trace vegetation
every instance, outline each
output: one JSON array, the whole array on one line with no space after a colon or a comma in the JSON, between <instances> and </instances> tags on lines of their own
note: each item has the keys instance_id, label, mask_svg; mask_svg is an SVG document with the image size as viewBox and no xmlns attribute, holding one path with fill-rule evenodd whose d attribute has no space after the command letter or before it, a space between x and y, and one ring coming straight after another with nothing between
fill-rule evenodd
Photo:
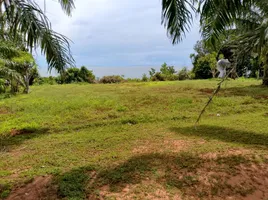
<instances>
[{"instance_id":1,"label":"vegetation","mask_svg":"<svg viewBox=\"0 0 268 200\"><path fill-rule=\"evenodd\" d=\"M192 69L194 76L194 78L198 79L202 79L215 78L217 73L216 67L217 61L217 53L206 48L205 45L204 41L197 41L196 45L194 47L195 52L196 50L196 54L191 54L190 57L192 59L193 69Z\"/></svg>"},{"instance_id":2,"label":"vegetation","mask_svg":"<svg viewBox=\"0 0 268 200\"><path fill-rule=\"evenodd\" d=\"M53 68L62 73L68 66L72 66L74 64L74 60L70 52L69 40L64 36L53 31L49 22L48 19L40 8L34 1L22 0L6 0L4 1L0 1L0 75L0 84L1 92L6 92L9 85L11 88L11 92L14 93L18 92L20 87L23 87L25 93L29 93L29 86L33 84L34 78L38 78L38 73L36 64L31 53L33 49L40 48L42 52L46 57L50 71ZM72 0L64 1L59 0L63 10L69 15L74 7L74 4Z\"/></svg>"},{"instance_id":3,"label":"vegetation","mask_svg":"<svg viewBox=\"0 0 268 200\"><path fill-rule=\"evenodd\" d=\"M0 1L1 7L0 17L1 19L1 31L0 35L1 39L7 42L11 41L13 42L17 42L16 39L18 35L22 40L20 41L23 46L31 51L38 46L41 48L42 53L44 53L46 57L49 67L49 71L53 68L59 71L63 70L69 65L73 66L74 62L72 55L70 53L69 41L66 37L53 31L51 27L47 17L40 8L34 1L22 0L9 0L5 1ZM74 7L74 4L72 0L64 1L66 0L59 0L63 10L69 15ZM0 49L2 50L7 47L2 44L3 48ZM8 38L5 36L8 35Z\"/></svg>"},{"instance_id":4,"label":"vegetation","mask_svg":"<svg viewBox=\"0 0 268 200\"><path fill-rule=\"evenodd\" d=\"M118 75L114 75L110 76L105 76L101 78L99 82L101 83L108 84L115 83L119 83L123 81L124 79L122 76Z\"/></svg>"},{"instance_id":5,"label":"vegetation","mask_svg":"<svg viewBox=\"0 0 268 200\"><path fill-rule=\"evenodd\" d=\"M220 83L215 79L211 79L217 77L216 63L219 58L229 59L238 76L263 77L262 84L268 86L268 0L162 0L162 21L173 44L179 43L190 27L193 13L200 15L202 38L194 47L195 53L190 55L194 68L190 71L185 67L177 72L174 67L164 63L158 72L153 67L149 72L150 78L144 73L141 79L131 78L125 79L123 75L104 76L97 82L102 84L71 84L75 83L97 83L94 74L84 66L80 68L74 67L74 60L70 52L69 39L62 35L53 31L47 17L34 1L26 0L0 0L0 170L0 199L115 199L119 198L134 199L220 199L227 197L231 199L251 199L257 196L268 197L267 187L268 173L268 154L267 110L268 88L260 86L260 80L240 78L236 80L230 80L226 76ZM58 77L40 77L37 66L31 52L38 47L46 57L49 72L53 68L59 73ZM64 12L69 16L74 8L74 0L58 0ZM22 87L28 95L22 94L10 97L9 93L18 93ZM195 122L206 111L199 126L192 128ZM210 80L191 80L187 79L210 79ZM31 84L33 92L29 94ZM213 102L211 95L216 97Z\"/></svg>"},{"instance_id":6,"label":"vegetation","mask_svg":"<svg viewBox=\"0 0 268 200\"><path fill-rule=\"evenodd\" d=\"M165 63L161 66L160 71L161 72L157 72L153 67L149 72L150 76L150 80L153 81L170 81L181 80L185 80L190 78L189 72L185 66L181 71L177 72L176 71L174 67L175 66L169 66Z\"/></svg>"},{"instance_id":7,"label":"vegetation","mask_svg":"<svg viewBox=\"0 0 268 200\"><path fill-rule=\"evenodd\" d=\"M266 0L235 0L231 1L227 0L205 0L201 1L179 0L162 0L162 22L167 29L168 34L172 40L173 44L174 44L182 40L184 34L188 31L192 21L192 12L200 14L200 20L202 36L205 39L207 46L213 46L215 50L218 47L224 47L223 45L231 46L235 50L233 64L235 66L240 62L244 60L248 55L255 54L258 56L258 60L261 64L263 68L263 85L268 85L267 70L267 33L268 25L267 20L268 6ZM226 37L231 34L235 35L235 37ZM221 42L224 38L224 43Z\"/></svg>"},{"instance_id":8,"label":"vegetation","mask_svg":"<svg viewBox=\"0 0 268 200\"><path fill-rule=\"evenodd\" d=\"M239 79L226 82L221 91L207 110L196 130L193 125L200 111L218 82L214 80L193 80L166 82L127 83L115 85L91 84L45 85L32 87L32 92L27 95L20 95L10 98L1 95L0 108L1 158L0 162L1 190L2 196L18 194L15 188L21 186L35 187L30 184L38 184L42 190L38 191L44 199L48 194L51 199L92 198L115 198L120 197L144 199L146 194L152 198L163 198L167 195L176 198L204 198L208 197L219 198L227 196L238 199L252 195L266 187L263 181L257 181L268 177L267 166L267 153L268 135L266 126L267 116L267 88L259 86L261 81L250 79ZM35 190L25 191L23 187L19 190L24 194L33 195ZM48 180L47 185L43 186L43 180ZM228 181L234 179L239 182Z\"/></svg>"},{"instance_id":9,"label":"vegetation","mask_svg":"<svg viewBox=\"0 0 268 200\"><path fill-rule=\"evenodd\" d=\"M62 84L63 83L67 83L67 84L71 83L80 82L94 83L95 79L95 77L92 71L88 70L85 66L82 66L80 69L75 67L69 68L58 77L58 82Z\"/></svg>"}]
</instances>

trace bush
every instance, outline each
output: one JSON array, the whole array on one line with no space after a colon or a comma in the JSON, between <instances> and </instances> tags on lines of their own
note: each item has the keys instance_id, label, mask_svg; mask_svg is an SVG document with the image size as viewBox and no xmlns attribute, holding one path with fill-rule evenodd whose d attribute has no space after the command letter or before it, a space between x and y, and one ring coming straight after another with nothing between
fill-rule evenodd
<instances>
[{"instance_id":1,"label":"bush","mask_svg":"<svg viewBox=\"0 0 268 200\"><path fill-rule=\"evenodd\" d=\"M48 84L52 85L57 84L57 77L53 77L51 76L49 77L41 77L37 79L34 81L34 85L39 85Z\"/></svg>"},{"instance_id":2,"label":"bush","mask_svg":"<svg viewBox=\"0 0 268 200\"><path fill-rule=\"evenodd\" d=\"M123 81L124 80L121 76L117 75L114 75L110 76L105 76L101 78L99 82L104 84L119 83Z\"/></svg>"},{"instance_id":3,"label":"bush","mask_svg":"<svg viewBox=\"0 0 268 200\"><path fill-rule=\"evenodd\" d=\"M174 81L179 80L179 79L178 75L174 74L169 74L171 75L167 75L163 76L165 77L165 80L170 81Z\"/></svg>"},{"instance_id":4,"label":"bush","mask_svg":"<svg viewBox=\"0 0 268 200\"><path fill-rule=\"evenodd\" d=\"M5 93L6 92L5 79L1 79L0 77L0 93Z\"/></svg>"},{"instance_id":5,"label":"bush","mask_svg":"<svg viewBox=\"0 0 268 200\"><path fill-rule=\"evenodd\" d=\"M190 78L190 76L189 72L186 67L182 68L178 73L178 79L181 80L185 80Z\"/></svg>"},{"instance_id":6,"label":"bush","mask_svg":"<svg viewBox=\"0 0 268 200\"><path fill-rule=\"evenodd\" d=\"M137 78L127 78L126 81L129 82L141 82L141 79Z\"/></svg>"},{"instance_id":7,"label":"bush","mask_svg":"<svg viewBox=\"0 0 268 200\"><path fill-rule=\"evenodd\" d=\"M165 77L162 73L161 75L161 72L156 72L154 76L151 78L153 82L154 81L165 81Z\"/></svg>"},{"instance_id":8,"label":"bush","mask_svg":"<svg viewBox=\"0 0 268 200\"><path fill-rule=\"evenodd\" d=\"M144 82L147 82L149 79L146 74L143 74L142 77L142 79L140 79Z\"/></svg>"}]
</instances>

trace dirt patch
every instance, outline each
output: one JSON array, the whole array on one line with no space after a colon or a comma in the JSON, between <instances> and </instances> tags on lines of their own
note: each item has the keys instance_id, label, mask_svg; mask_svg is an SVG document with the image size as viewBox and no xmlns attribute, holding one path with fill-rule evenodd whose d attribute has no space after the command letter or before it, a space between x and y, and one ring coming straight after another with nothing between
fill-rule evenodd
<instances>
[{"instance_id":1,"label":"dirt patch","mask_svg":"<svg viewBox=\"0 0 268 200\"><path fill-rule=\"evenodd\" d=\"M219 154L219 152L212 152L206 153L201 155L200 157L204 159L215 159L219 157L220 155L220 157L233 156L240 156L251 155L252 152L250 150L246 149L245 149L239 148L241 149L229 149L228 151L222 152Z\"/></svg>"},{"instance_id":2,"label":"dirt patch","mask_svg":"<svg viewBox=\"0 0 268 200\"><path fill-rule=\"evenodd\" d=\"M169 139L171 140L155 141L156 142L148 141L144 141L140 142L143 144L138 144L132 151L133 153L142 154L151 152L160 153L168 151L166 152L179 152L183 150L185 150L190 146L190 142L185 140L173 140Z\"/></svg>"},{"instance_id":3,"label":"dirt patch","mask_svg":"<svg viewBox=\"0 0 268 200\"><path fill-rule=\"evenodd\" d=\"M99 197L97 198L93 196L89 196L88 199L91 200L99 199L103 200L106 199L127 200L137 199L156 200L168 200L172 199L176 200L180 200L182 199L180 195L179 194L173 195L172 195L160 184L150 180L143 180L141 184L137 184L133 185L128 184L119 192L112 192L110 191L110 187L106 185L100 188L100 190ZM173 196L173 198L169 197Z\"/></svg>"},{"instance_id":4,"label":"dirt patch","mask_svg":"<svg viewBox=\"0 0 268 200\"><path fill-rule=\"evenodd\" d=\"M199 155L200 156L183 151L179 152L167 152L159 148L157 152L150 152L150 144L146 144L142 150L143 154L138 153L135 157L126 162L106 171L102 175L98 175L90 187L94 191L98 191L98 196L90 196L89 199L176 199L180 200L197 199L223 200L227 199L238 200L263 200L268 199L268 164L263 162L256 162L254 159L254 153L242 148L234 149L230 149L225 152L210 153ZM164 147L176 148L177 145L179 151L187 146L187 142L182 140L178 140L171 142L173 140L167 140L162 142Z\"/></svg>"},{"instance_id":5,"label":"dirt patch","mask_svg":"<svg viewBox=\"0 0 268 200\"><path fill-rule=\"evenodd\" d=\"M206 94L212 94L214 91L214 89L206 88L202 88L204 89L200 89L199 91Z\"/></svg>"},{"instance_id":6,"label":"dirt patch","mask_svg":"<svg viewBox=\"0 0 268 200\"><path fill-rule=\"evenodd\" d=\"M13 137L19 135L30 134L36 132L34 130L28 129L24 129L16 130L18 129L13 129L10 131L10 135Z\"/></svg>"},{"instance_id":7,"label":"dirt patch","mask_svg":"<svg viewBox=\"0 0 268 200\"><path fill-rule=\"evenodd\" d=\"M254 97L257 99L268 99L268 95L259 95Z\"/></svg>"},{"instance_id":8,"label":"dirt patch","mask_svg":"<svg viewBox=\"0 0 268 200\"><path fill-rule=\"evenodd\" d=\"M9 109L10 108L4 107L0 107L0 115L9 114L11 113Z\"/></svg>"},{"instance_id":9,"label":"dirt patch","mask_svg":"<svg viewBox=\"0 0 268 200\"><path fill-rule=\"evenodd\" d=\"M52 176L41 176L43 177L38 177L34 179L31 183L29 183L22 187L16 188L14 189L6 200L38 200L53 199L57 199L56 190L52 192L50 185L52 178Z\"/></svg>"}]
</instances>

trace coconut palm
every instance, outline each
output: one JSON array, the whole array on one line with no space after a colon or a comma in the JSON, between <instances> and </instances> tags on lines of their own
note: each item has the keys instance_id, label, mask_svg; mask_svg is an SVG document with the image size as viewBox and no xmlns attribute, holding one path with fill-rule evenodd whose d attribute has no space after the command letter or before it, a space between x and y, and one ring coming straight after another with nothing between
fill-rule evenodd
<instances>
[{"instance_id":1,"label":"coconut palm","mask_svg":"<svg viewBox=\"0 0 268 200\"><path fill-rule=\"evenodd\" d=\"M267 61L266 53L268 36L268 0L191 0L162 0L162 22L167 29L168 36L172 39L173 44L181 41L186 32L189 30L192 22L192 12L200 15L201 32L204 39L213 45L218 41L225 32L233 28L240 29L239 36L240 46L249 51L254 51L258 49L259 58L261 56L263 61ZM268 86L268 62L265 66L263 84Z\"/></svg>"},{"instance_id":2,"label":"coconut palm","mask_svg":"<svg viewBox=\"0 0 268 200\"><path fill-rule=\"evenodd\" d=\"M53 68L60 72L64 70L68 66L74 64L74 60L70 52L70 47L68 38L52 30L49 20L43 12L35 1L29 0L0 0L0 24L1 28L0 37L5 40L7 35L15 39L20 32L25 46L30 52L39 46L45 56L49 66L48 70L51 70ZM71 15L71 12L74 8L74 4L73 0L58 0L63 10L67 15ZM8 31L8 34L5 33Z\"/></svg>"},{"instance_id":3,"label":"coconut palm","mask_svg":"<svg viewBox=\"0 0 268 200\"><path fill-rule=\"evenodd\" d=\"M214 43L220 33L224 33L227 31L232 30L237 36L228 44L231 45L236 44L236 53L235 51L237 61L245 56L243 55L249 55L253 53L257 54L264 67L263 85L268 85L268 55L267 51L268 39L268 2L265 0L259 0L254 2L255 1L248 2L240 9L239 13L235 13L234 17L228 17L231 19L224 25L219 19L223 18L220 16L223 11L215 12L213 19L206 15L201 13L202 27L202 32L204 37L209 41Z\"/></svg>"}]
</instances>

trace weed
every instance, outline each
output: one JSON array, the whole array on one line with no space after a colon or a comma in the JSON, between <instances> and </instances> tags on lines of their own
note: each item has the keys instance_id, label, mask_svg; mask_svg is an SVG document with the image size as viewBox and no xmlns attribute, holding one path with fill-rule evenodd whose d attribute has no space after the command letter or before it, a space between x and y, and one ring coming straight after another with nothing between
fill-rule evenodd
<instances>
[{"instance_id":1,"label":"weed","mask_svg":"<svg viewBox=\"0 0 268 200\"><path fill-rule=\"evenodd\" d=\"M84 199L86 197L85 190L86 182L87 182L89 178L85 171L80 169L81 170L74 170L70 172L66 173L60 177L59 178L58 182L59 188L58 192L61 197L64 197L70 199L76 200L80 199Z\"/></svg>"}]
</instances>

